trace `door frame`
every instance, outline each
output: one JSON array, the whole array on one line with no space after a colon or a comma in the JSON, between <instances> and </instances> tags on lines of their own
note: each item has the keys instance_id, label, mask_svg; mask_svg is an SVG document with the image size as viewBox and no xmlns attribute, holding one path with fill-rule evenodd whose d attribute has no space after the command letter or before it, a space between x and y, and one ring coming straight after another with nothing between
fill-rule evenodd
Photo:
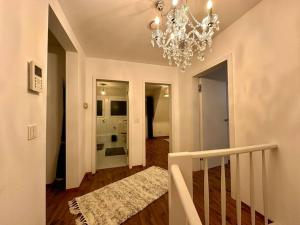
<instances>
[{"instance_id":1,"label":"door frame","mask_svg":"<svg viewBox=\"0 0 300 225\"><path fill-rule=\"evenodd\" d=\"M230 148L236 147L235 146L235 113L234 115L235 109L234 87L234 83L233 58L232 53L225 55L225 56L213 61L213 62L202 68L194 78L197 82L197 85L200 77L205 76L205 72L223 62L227 61L227 77L228 85L227 83L228 97L228 110L229 124L228 122L229 130L229 144ZM202 127L201 118L200 116L200 146L201 151L203 151L203 135L201 125ZM200 113L199 111L199 117L200 115L201 111ZM200 103L201 105L201 100Z\"/></svg>"},{"instance_id":2,"label":"door frame","mask_svg":"<svg viewBox=\"0 0 300 225\"><path fill-rule=\"evenodd\" d=\"M235 123L236 125L235 116L235 94L234 83L235 85L234 76L234 58L232 53L230 53L213 61L205 66L194 76L194 80L198 82L198 78L206 71L215 66L225 61L227 61L228 85L228 105L229 125L229 144L230 148L232 148L236 146L236 141ZM235 167L235 156L230 156L230 171L231 177L236 177L235 174L236 174ZM231 179L231 185L232 189L231 192L231 196L234 200L235 198L235 193L236 193L233 179ZM199 115L200 117L200 112Z\"/></svg>"},{"instance_id":3,"label":"door frame","mask_svg":"<svg viewBox=\"0 0 300 225\"><path fill-rule=\"evenodd\" d=\"M92 128L91 155L91 168L92 174L95 174L97 169L96 168L96 145L97 135L96 128L97 114L96 116L97 110L97 103L96 105L97 99L96 90L97 80L100 80L106 82L124 82L128 83L128 98L127 103L128 101L127 108L128 106L127 119L127 124L128 130L127 128L128 137L127 141L128 145L128 164L129 168L132 168L132 158L130 153L130 149L132 149L132 142L130 136L132 132L131 133L132 126L130 123L131 119L130 117L132 113L129 111L132 109L131 105L132 103L131 98L132 100L131 86L130 88L131 82L128 80L120 80L104 79L99 76L100 77L93 76L92 79L92 111L91 109L92 117Z\"/></svg>"},{"instance_id":4,"label":"door frame","mask_svg":"<svg viewBox=\"0 0 300 225\"><path fill-rule=\"evenodd\" d=\"M47 29L51 31L55 37L64 49L66 54L65 65L65 115L66 149L65 168L66 172L65 177L66 178L65 185L66 189L75 188L79 186L82 179L81 175L82 175L78 165L79 156L78 155L79 150L82 143L80 139L80 117L83 113L78 106L80 103L77 97L80 90L79 79L80 81L80 71L78 68L80 67L79 54L80 46L77 45L74 39L70 36L70 32L67 31L65 24L59 19L61 18L60 11L54 3L51 0L48 5L48 24Z\"/></svg>"},{"instance_id":5,"label":"door frame","mask_svg":"<svg viewBox=\"0 0 300 225\"><path fill-rule=\"evenodd\" d=\"M142 132L141 130L142 138L142 147L141 145L142 153L142 157L143 161L142 161L144 168L146 165L146 121L145 114L146 116L146 111L145 107L146 101L145 96L146 98L146 84L168 85L170 90L169 89L170 94L169 99L170 97L169 106L169 119L170 123L169 132L169 153L174 152L175 140L173 135L176 131L175 132L174 121L174 104L175 106L174 99L174 83L169 81L159 81L147 80L143 80L142 99L141 105L142 107Z\"/></svg>"},{"instance_id":6,"label":"door frame","mask_svg":"<svg viewBox=\"0 0 300 225\"><path fill-rule=\"evenodd\" d=\"M227 60L225 61L224 61L220 64L216 65L216 67L212 67L211 69L204 71L204 72L198 79L199 88L201 89L198 94L199 102L199 120L200 124L199 128L200 128L199 132L200 136L200 149L201 151L205 150L209 150L210 149L205 149L204 144L204 135L206 132L204 128L204 123L205 121L204 116L205 106L203 102L205 98L203 97L204 91L204 84L203 79L210 75L210 73L216 71L214 70L218 70L219 65L224 66L226 63L226 73L222 75L224 76L225 74L226 78L226 96L225 94L226 100L226 114L227 114L225 118L229 119L229 112L228 85L228 64ZM221 161L213 159L208 161L208 167L209 169L220 165ZM227 121L226 128L226 140L227 142L226 146L221 147L223 148L228 148L230 147L229 128L229 124ZM202 160L201 161L200 168L204 170L204 165ZM225 157L225 163L227 163L229 158L230 157ZM224 96L223 94L222 92L222 96ZM208 112L209 114L212 112ZM214 90L213 88L212 91Z\"/></svg>"}]
</instances>

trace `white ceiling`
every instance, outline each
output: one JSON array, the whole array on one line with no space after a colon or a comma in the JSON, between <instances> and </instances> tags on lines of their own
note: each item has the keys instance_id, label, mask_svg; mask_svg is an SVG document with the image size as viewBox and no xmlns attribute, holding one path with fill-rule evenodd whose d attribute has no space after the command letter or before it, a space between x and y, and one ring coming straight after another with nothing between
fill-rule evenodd
<instances>
[{"instance_id":1,"label":"white ceiling","mask_svg":"<svg viewBox=\"0 0 300 225\"><path fill-rule=\"evenodd\" d=\"M151 35L151 31L148 27L150 21L154 19L157 14L154 4L155 0L63 0L59 0L64 11L72 27L87 55L87 56L148 63L155 64L168 65L166 60L162 58L161 49L153 48L150 42ZM215 13L219 14L221 31L227 27L262 0L213 0ZM207 0L189 0L188 3L195 16L200 20L206 13L206 4ZM166 4L170 2L170 0L165 0Z\"/></svg>"}]
</instances>

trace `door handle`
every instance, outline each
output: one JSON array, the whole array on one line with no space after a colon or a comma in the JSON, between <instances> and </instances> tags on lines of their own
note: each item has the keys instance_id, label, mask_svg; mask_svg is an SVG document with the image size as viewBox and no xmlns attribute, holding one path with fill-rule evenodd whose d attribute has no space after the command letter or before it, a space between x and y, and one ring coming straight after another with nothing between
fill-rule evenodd
<instances>
[{"instance_id":1,"label":"door handle","mask_svg":"<svg viewBox=\"0 0 300 225\"><path fill-rule=\"evenodd\" d=\"M225 121L223 122L228 122L230 120L227 118L223 120Z\"/></svg>"}]
</instances>

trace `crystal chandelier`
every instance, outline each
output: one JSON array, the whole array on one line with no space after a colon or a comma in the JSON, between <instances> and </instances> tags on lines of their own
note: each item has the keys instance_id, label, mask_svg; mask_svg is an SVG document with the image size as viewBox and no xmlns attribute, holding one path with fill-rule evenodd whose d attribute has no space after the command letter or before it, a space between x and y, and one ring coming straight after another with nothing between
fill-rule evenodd
<instances>
[{"instance_id":1,"label":"crystal chandelier","mask_svg":"<svg viewBox=\"0 0 300 225\"><path fill-rule=\"evenodd\" d=\"M212 38L216 30L219 30L219 23L218 16L213 13L212 4L211 0L208 1L207 6L208 14L202 21L198 21L193 15L190 10L187 1L179 3L178 0L172 0L173 7L165 14L163 14L164 6L163 0L156 0L155 5L157 9L161 14L161 20L158 16L150 25L153 31L151 42L154 48L156 46L163 50L163 57L168 59L170 66L174 63L183 71L185 70L187 66L190 66L195 53L200 61L204 61L204 53L207 47L211 49L212 43ZM166 17L166 23L162 24L163 17Z\"/></svg>"}]
</instances>

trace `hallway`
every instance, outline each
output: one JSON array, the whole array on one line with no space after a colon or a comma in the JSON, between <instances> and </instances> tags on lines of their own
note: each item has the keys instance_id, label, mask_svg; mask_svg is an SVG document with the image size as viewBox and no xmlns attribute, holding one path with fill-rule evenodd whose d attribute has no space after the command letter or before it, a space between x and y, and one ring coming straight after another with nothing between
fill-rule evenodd
<instances>
[{"instance_id":1,"label":"hallway","mask_svg":"<svg viewBox=\"0 0 300 225\"><path fill-rule=\"evenodd\" d=\"M47 225L75 225L75 220L76 216L70 215L67 202L77 196L80 196L100 188L104 186L134 174L144 169L140 166L130 170L128 167L124 167L98 170L95 175L87 174L80 187L72 190L62 191L53 187L47 187ZM168 225L168 195L166 194L159 199L151 204L142 211L132 217L123 224L130 225ZM221 173L220 166L209 170L210 196L210 225L221 225L220 206L220 175ZM147 165L150 166L156 165L166 169L167 167L168 142L161 138L147 140ZM199 172L194 172L194 199L197 210L203 222L204 220L203 171ZM226 166L227 194L227 224L232 225L236 224L235 202L230 196L230 170L229 166ZM242 203L242 225L251 225L249 207ZM256 218L256 224L263 225L263 217L257 213Z\"/></svg>"},{"instance_id":2,"label":"hallway","mask_svg":"<svg viewBox=\"0 0 300 225\"><path fill-rule=\"evenodd\" d=\"M147 167L154 166L158 166L162 168L167 169L168 167L168 160L169 146L169 142L165 139L169 137L158 137L160 138L148 139L146 141L146 163Z\"/></svg>"}]
</instances>

